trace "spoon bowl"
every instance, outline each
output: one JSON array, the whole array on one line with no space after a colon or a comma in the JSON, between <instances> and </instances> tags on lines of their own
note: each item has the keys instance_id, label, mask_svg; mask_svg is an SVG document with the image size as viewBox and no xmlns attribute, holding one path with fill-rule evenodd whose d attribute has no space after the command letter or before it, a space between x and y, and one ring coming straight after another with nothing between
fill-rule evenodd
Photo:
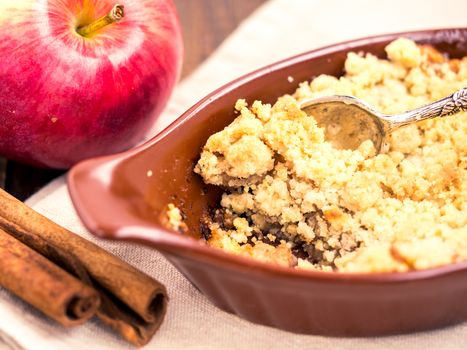
<instances>
[{"instance_id":1,"label":"spoon bowl","mask_svg":"<svg viewBox=\"0 0 467 350\"><path fill-rule=\"evenodd\" d=\"M388 149L387 138L391 132L403 126L423 120L428 119L448 116L463 111L467 111L467 88L463 88L449 96L419 108L396 115L386 115L379 112L358 98L340 95L320 97L303 101L300 106L302 110L315 119L320 127L324 127L326 139L339 149L348 149L355 150L366 140L372 140L377 153L385 153Z\"/></svg>"},{"instance_id":2,"label":"spoon bowl","mask_svg":"<svg viewBox=\"0 0 467 350\"><path fill-rule=\"evenodd\" d=\"M371 140L377 151L382 151L384 135L387 131L386 124L382 121L384 117L370 106L357 98L349 96L327 96L307 101L300 106L308 115L313 116L319 126L324 127L326 139L332 143L335 148L342 149L356 149L366 140Z\"/></svg>"}]
</instances>

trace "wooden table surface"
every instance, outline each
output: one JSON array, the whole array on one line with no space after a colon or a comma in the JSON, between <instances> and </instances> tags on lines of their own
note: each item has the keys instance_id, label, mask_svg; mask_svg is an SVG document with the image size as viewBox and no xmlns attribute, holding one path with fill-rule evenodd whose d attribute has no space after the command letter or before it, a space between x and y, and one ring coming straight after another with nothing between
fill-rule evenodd
<instances>
[{"instance_id":1,"label":"wooden table surface","mask_svg":"<svg viewBox=\"0 0 467 350\"><path fill-rule=\"evenodd\" d=\"M245 18L267 0L174 0L178 10L183 33L185 49L184 64L182 74L182 79L190 73L214 51L219 45L241 22ZM22 200L28 197L55 178L65 173L65 170L43 169L35 168L0 158L0 187Z\"/></svg>"}]
</instances>

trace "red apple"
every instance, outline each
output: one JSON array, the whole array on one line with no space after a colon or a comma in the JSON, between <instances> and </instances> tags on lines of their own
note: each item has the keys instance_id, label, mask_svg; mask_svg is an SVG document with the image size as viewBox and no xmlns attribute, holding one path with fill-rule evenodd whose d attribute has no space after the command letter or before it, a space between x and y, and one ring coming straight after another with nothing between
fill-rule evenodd
<instances>
[{"instance_id":1,"label":"red apple","mask_svg":"<svg viewBox=\"0 0 467 350\"><path fill-rule=\"evenodd\" d=\"M67 168L84 158L113 153L129 148L141 141L165 105L179 75L181 63L182 43L179 24L175 8L171 0L0 0L0 143L0 155L29 164L55 168ZM118 12L100 21L96 21L113 10Z\"/></svg>"}]
</instances>

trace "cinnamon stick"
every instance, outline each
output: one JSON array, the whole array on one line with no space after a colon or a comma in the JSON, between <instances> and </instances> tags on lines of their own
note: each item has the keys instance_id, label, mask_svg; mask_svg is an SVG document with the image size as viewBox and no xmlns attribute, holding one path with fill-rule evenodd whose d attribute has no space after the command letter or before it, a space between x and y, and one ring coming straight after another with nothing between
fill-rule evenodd
<instances>
[{"instance_id":1,"label":"cinnamon stick","mask_svg":"<svg viewBox=\"0 0 467 350\"><path fill-rule=\"evenodd\" d=\"M96 313L100 301L98 293L93 289L80 281L39 254L0 229L0 285L4 287L59 323L67 327L78 325L84 323Z\"/></svg>"},{"instance_id":2,"label":"cinnamon stick","mask_svg":"<svg viewBox=\"0 0 467 350\"><path fill-rule=\"evenodd\" d=\"M91 283L101 296L101 306L96 314L100 319L122 335L126 339L136 345L144 345L150 340L160 326L166 312L167 302L167 295L165 287L160 283L113 255L94 244L58 225L30 208L12 196L0 189L0 221L0 228L56 263L85 282Z\"/></svg>"}]
</instances>

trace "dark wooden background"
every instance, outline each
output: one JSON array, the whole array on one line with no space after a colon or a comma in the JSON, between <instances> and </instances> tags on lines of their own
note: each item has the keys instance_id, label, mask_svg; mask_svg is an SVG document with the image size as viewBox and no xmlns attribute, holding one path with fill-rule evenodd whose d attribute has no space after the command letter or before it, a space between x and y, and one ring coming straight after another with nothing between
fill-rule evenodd
<instances>
[{"instance_id":1,"label":"dark wooden background","mask_svg":"<svg viewBox=\"0 0 467 350\"><path fill-rule=\"evenodd\" d=\"M267 0L174 0L178 10L184 38L185 52L182 79L190 73L214 51L219 45L241 22L245 18ZM33 168L29 166L6 160L0 157L0 186L18 198L24 200L52 180L66 172L63 170L43 169Z\"/></svg>"}]
</instances>

